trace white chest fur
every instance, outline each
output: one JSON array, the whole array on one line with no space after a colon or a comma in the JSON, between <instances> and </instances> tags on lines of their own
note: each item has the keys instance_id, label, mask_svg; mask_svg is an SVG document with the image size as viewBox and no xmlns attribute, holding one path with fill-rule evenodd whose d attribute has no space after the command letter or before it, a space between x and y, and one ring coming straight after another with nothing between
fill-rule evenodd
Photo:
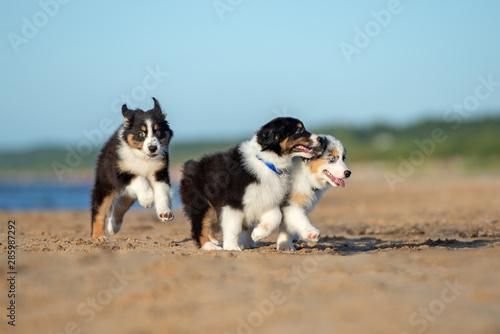
<instances>
[{"instance_id":1,"label":"white chest fur","mask_svg":"<svg viewBox=\"0 0 500 334\"><path fill-rule=\"evenodd\" d=\"M243 200L246 221L250 224L257 220L263 213L274 208L278 207L286 195L289 187L288 176L269 175L271 177L267 177L259 183L252 184L247 187Z\"/></svg>"},{"instance_id":2,"label":"white chest fur","mask_svg":"<svg viewBox=\"0 0 500 334\"><path fill-rule=\"evenodd\" d=\"M149 178L153 176L155 172L162 168L165 163L161 160L151 159L147 157L144 153L127 145L123 143L119 148L120 164L120 168L135 175L143 176L144 177Z\"/></svg>"},{"instance_id":3,"label":"white chest fur","mask_svg":"<svg viewBox=\"0 0 500 334\"><path fill-rule=\"evenodd\" d=\"M171 208L173 192L169 185L165 182L156 180L155 173L165 166L163 160L151 159L146 156L143 152L133 148L122 142L118 150L120 160L119 167L123 170L137 176L125 190L131 198L136 197L144 207L150 207L154 204L150 197L154 197L154 203L158 217L164 221L168 221L174 218Z\"/></svg>"},{"instance_id":4,"label":"white chest fur","mask_svg":"<svg viewBox=\"0 0 500 334\"><path fill-rule=\"evenodd\" d=\"M264 157L266 161L273 163L276 167L282 169L288 167L287 165L291 165L291 159L284 159L278 156L274 157L270 154L265 155L261 152L260 147L256 142L255 137L248 142L244 143L240 146L240 150L243 156L243 163L246 169L257 178L260 182L250 184L245 191L243 199L244 213L247 224L251 224L260 218L263 213L267 211L278 207L286 195L290 186L290 176L286 173L279 175L259 159L257 155Z\"/></svg>"},{"instance_id":5,"label":"white chest fur","mask_svg":"<svg viewBox=\"0 0 500 334\"><path fill-rule=\"evenodd\" d=\"M300 160L295 160L291 174L292 175L293 183L291 187L290 199L291 203L303 209L307 213L313 210L317 203L321 198L328 186L324 184L321 184L311 172L308 164Z\"/></svg>"}]
</instances>

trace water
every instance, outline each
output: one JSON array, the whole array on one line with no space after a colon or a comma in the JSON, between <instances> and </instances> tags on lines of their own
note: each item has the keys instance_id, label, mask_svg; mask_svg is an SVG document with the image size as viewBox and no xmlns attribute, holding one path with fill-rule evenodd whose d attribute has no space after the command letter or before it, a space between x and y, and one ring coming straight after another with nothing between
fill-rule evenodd
<instances>
[{"instance_id":1,"label":"water","mask_svg":"<svg viewBox=\"0 0 500 334\"><path fill-rule=\"evenodd\" d=\"M91 185L63 185L47 183L40 183L27 185L13 184L0 184L0 209L11 210L25 210L48 209L83 209L88 210L90 207L90 199ZM174 185L174 208L180 208L180 200L178 196L178 185ZM136 202L132 208L138 209L143 208Z\"/></svg>"}]
</instances>

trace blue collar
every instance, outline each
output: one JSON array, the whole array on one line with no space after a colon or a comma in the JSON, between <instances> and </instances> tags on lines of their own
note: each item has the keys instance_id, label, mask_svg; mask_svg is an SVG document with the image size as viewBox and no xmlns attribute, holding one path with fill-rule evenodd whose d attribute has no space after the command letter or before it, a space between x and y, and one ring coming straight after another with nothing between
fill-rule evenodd
<instances>
[{"instance_id":1,"label":"blue collar","mask_svg":"<svg viewBox=\"0 0 500 334\"><path fill-rule=\"evenodd\" d=\"M278 168L273 164L269 162L264 161L261 157L257 155L256 157L263 162L266 166L279 175L281 175L283 172L284 171Z\"/></svg>"}]
</instances>

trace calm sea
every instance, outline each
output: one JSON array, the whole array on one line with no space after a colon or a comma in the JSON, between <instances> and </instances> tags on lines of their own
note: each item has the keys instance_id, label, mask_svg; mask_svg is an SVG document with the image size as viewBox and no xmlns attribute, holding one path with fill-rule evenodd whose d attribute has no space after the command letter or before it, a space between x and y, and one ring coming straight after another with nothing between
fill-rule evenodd
<instances>
[{"instance_id":1,"label":"calm sea","mask_svg":"<svg viewBox=\"0 0 500 334\"><path fill-rule=\"evenodd\" d=\"M0 209L15 210L55 209L89 209L91 185L63 185L48 183L41 183L25 185L26 184L6 184L4 183L0 185ZM174 208L180 208L180 200L178 196L178 185L174 185ZM132 207L138 209L143 208L137 203Z\"/></svg>"}]
</instances>

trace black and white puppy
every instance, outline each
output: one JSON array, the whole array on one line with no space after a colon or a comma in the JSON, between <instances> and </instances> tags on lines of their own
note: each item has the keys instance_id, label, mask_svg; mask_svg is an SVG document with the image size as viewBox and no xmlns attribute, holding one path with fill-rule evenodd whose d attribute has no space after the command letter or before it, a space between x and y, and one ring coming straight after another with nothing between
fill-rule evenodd
<instances>
[{"instance_id":1,"label":"black and white puppy","mask_svg":"<svg viewBox=\"0 0 500 334\"><path fill-rule=\"evenodd\" d=\"M117 233L121 228L124 215L137 199L144 208L150 208L155 204L158 217L164 221L173 220L172 205L172 198L173 192L170 184L169 171L169 143L173 134L157 100L153 98L154 108L145 112L139 109L131 110L123 104L122 112L125 122L110 138L101 151L98 159L95 178L95 183L91 197L91 234L93 238L100 238L107 239L104 235L104 226L110 235Z\"/></svg>"},{"instance_id":2,"label":"black and white puppy","mask_svg":"<svg viewBox=\"0 0 500 334\"><path fill-rule=\"evenodd\" d=\"M312 159L294 159L294 164L291 171L292 183L292 188L284 206L282 208L283 219L280 228L277 241L277 250L284 250L295 251L292 241L293 235L298 234L301 240L317 242L320 237L320 231L312 225L307 215L312 211L326 190L332 187L345 187L344 179L348 178L351 174L351 172L345 163L346 155L346 150L344 145L340 141L333 137L328 135L318 135L321 143L314 151L315 155Z\"/></svg>"},{"instance_id":3,"label":"black and white puppy","mask_svg":"<svg viewBox=\"0 0 500 334\"><path fill-rule=\"evenodd\" d=\"M252 247L254 242L268 237L280 224L282 217L280 207L289 191L290 179L286 170L291 167L293 156L308 158L314 156L311 148L319 144L317 136L309 133L298 119L281 117L274 119L259 129L251 140L242 143L226 151L203 156L199 161L190 160L184 164L182 179L180 185L180 196L184 207L184 211L192 226L192 237L199 248L208 250L221 248L213 234L222 229L223 248L227 250L239 250Z\"/></svg>"}]
</instances>

